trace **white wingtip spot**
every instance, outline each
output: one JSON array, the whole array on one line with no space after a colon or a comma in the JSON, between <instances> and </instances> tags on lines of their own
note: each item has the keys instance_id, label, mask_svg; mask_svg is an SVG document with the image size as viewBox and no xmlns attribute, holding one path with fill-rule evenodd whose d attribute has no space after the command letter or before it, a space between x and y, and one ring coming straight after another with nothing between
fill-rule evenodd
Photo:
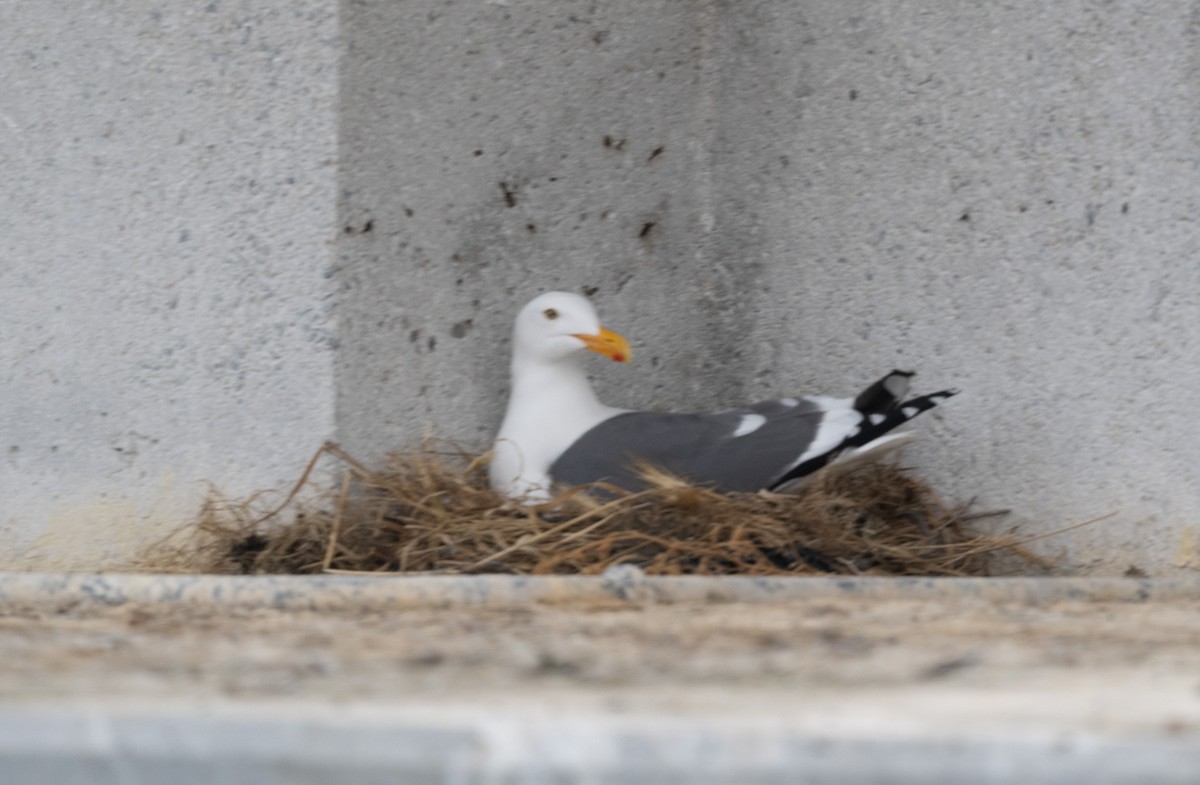
<instances>
[{"instance_id":1,"label":"white wingtip spot","mask_svg":"<svg viewBox=\"0 0 1200 785\"><path fill-rule=\"evenodd\" d=\"M799 402L798 399L791 397L780 399L779 403L786 407L791 408L797 406Z\"/></svg>"},{"instance_id":2,"label":"white wingtip spot","mask_svg":"<svg viewBox=\"0 0 1200 785\"><path fill-rule=\"evenodd\" d=\"M869 420L872 425L878 425L886 420L886 415L882 413L874 413L869 416Z\"/></svg>"},{"instance_id":3,"label":"white wingtip spot","mask_svg":"<svg viewBox=\"0 0 1200 785\"><path fill-rule=\"evenodd\" d=\"M916 407L912 406L903 407L901 411L906 418L910 418L914 417L918 414L920 410Z\"/></svg>"},{"instance_id":4,"label":"white wingtip spot","mask_svg":"<svg viewBox=\"0 0 1200 785\"><path fill-rule=\"evenodd\" d=\"M884 382L884 387L893 398L897 400L902 400L907 396L911 386L911 381L909 377L902 374L891 374Z\"/></svg>"},{"instance_id":5,"label":"white wingtip spot","mask_svg":"<svg viewBox=\"0 0 1200 785\"><path fill-rule=\"evenodd\" d=\"M740 437L752 433L761 427L766 421L766 417L758 414L747 414L742 417L737 429L733 432L733 437Z\"/></svg>"}]
</instances>

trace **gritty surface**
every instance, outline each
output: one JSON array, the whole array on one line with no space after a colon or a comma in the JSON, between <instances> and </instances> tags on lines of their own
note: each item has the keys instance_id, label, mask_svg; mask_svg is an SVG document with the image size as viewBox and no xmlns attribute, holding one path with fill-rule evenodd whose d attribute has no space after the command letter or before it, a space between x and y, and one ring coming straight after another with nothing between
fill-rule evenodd
<instances>
[{"instance_id":1,"label":"gritty surface","mask_svg":"<svg viewBox=\"0 0 1200 785\"><path fill-rule=\"evenodd\" d=\"M386 612L307 612L142 606L105 609L10 608L0 622L0 699L7 706L72 702L123 704L139 701L325 703L335 712L346 705L530 708L607 714L658 713L784 720L820 729L885 727L891 732L964 729L1028 731L1035 728L1174 737L1200 732L1200 618L1187 603L1061 603L1044 605L833 598L774 604L631 604L614 602L510 608L426 608Z\"/></svg>"},{"instance_id":2,"label":"gritty surface","mask_svg":"<svg viewBox=\"0 0 1200 785\"><path fill-rule=\"evenodd\" d=\"M337 4L319 0L279 3L215 1L185 6L146 0L119 3L84 2L53 8L39 4L5 3L0 8L0 232L0 290L5 295L0 347L0 498L0 563L16 569L93 569L121 563L195 512L210 483L233 496L292 483L311 451L333 432L335 396L331 378L336 342L332 279L336 169L339 46Z\"/></svg>"},{"instance_id":3,"label":"gritty surface","mask_svg":"<svg viewBox=\"0 0 1200 785\"><path fill-rule=\"evenodd\" d=\"M592 365L599 398L610 406L707 412L800 393L850 394L893 367L916 369L918 391L960 386L965 394L913 424L922 437L905 455L946 497L1014 511L1011 520L1033 533L1116 512L1103 526L1083 527L1045 545L1075 574L1120 575L1130 566L1163 578L1200 565L1200 442L1192 438L1197 367L1200 268L1192 263L1200 198L1195 175L1200 26L1192 3L1008 2L742 0L736 3L604 2L344 3L338 253L337 440L369 461L427 431L484 448L504 413L511 316L531 295L551 288L588 292L605 324L632 340L633 363Z\"/></svg>"},{"instance_id":4,"label":"gritty surface","mask_svg":"<svg viewBox=\"0 0 1200 785\"><path fill-rule=\"evenodd\" d=\"M207 0L203 2L0 3L0 391L0 562L12 569L93 569L126 562L144 543L190 514L211 483L229 496L290 484L323 439L334 438L368 462L431 432L483 450L504 412L511 315L534 292L555 287L592 294L604 320L633 341L635 364L594 366L601 400L620 407L709 410L801 393L849 394L892 367L918 369L921 390L963 387L953 405L918 420L922 441L905 456L947 497L1007 509L1032 533L1115 512L1113 519L1046 544L1074 574L1120 575L1131 566L1160 577L1200 567L1200 440L1195 439L1200 267L1195 263L1200 31L1195 4L1170 0L971 3L754 0L724 2Z\"/></svg>"}]
</instances>

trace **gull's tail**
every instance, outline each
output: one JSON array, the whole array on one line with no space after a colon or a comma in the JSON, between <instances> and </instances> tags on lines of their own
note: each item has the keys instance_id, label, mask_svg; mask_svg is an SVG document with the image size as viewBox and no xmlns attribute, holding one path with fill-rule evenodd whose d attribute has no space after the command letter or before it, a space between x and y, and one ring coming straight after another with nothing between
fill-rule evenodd
<instances>
[{"instance_id":1,"label":"gull's tail","mask_svg":"<svg viewBox=\"0 0 1200 785\"><path fill-rule=\"evenodd\" d=\"M901 401L901 397L907 394L911 372L895 371L869 387L855 399L854 406L863 416L863 422L836 447L820 455L815 456L794 467L773 484L769 490L783 490L785 486L818 470L832 462L861 459L869 453L877 454L902 445L911 438L909 434L888 434L895 428L958 393L958 389L949 389Z\"/></svg>"}]
</instances>

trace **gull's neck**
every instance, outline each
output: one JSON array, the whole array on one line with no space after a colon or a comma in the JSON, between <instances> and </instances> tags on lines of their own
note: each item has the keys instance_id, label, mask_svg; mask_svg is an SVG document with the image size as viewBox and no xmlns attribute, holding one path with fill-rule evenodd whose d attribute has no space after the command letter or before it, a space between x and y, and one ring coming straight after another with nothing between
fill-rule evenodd
<instances>
[{"instance_id":1,"label":"gull's neck","mask_svg":"<svg viewBox=\"0 0 1200 785\"><path fill-rule=\"evenodd\" d=\"M586 373L584 357L580 356L553 362L546 362L514 356L511 368L512 375L508 417L524 415L552 422L567 424L587 429L618 411L601 403L597 398ZM521 411L514 409L519 400Z\"/></svg>"},{"instance_id":2,"label":"gull's neck","mask_svg":"<svg viewBox=\"0 0 1200 785\"><path fill-rule=\"evenodd\" d=\"M551 363L513 356L510 397L505 417L498 434L489 471L493 487L514 498L548 499L551 484L550 469L555 460L580 437L592 428L623 410L605 406L596 398L586 374L582 355Z\"/></svg>"}]
</instances>

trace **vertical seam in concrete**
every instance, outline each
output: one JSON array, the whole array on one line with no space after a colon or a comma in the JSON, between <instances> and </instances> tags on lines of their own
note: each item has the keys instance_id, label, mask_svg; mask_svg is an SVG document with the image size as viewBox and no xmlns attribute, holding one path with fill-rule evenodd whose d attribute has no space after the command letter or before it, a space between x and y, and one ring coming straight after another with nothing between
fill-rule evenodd
<instances>
[{"instance_id":1,"label":"vertical seam in concrete","mask_svg":"<svg viewBox=\"0 0 1200 785\"><path fill-rule=\"evenodd\" d=\"M335 191L332 209L334 222L331 255L334 273L330 277L334 302L333 330L339 350L333 359L331 372L332 386L331 438L336 442L344 441L342 412L344 395L343 380L344 349L342 343L347 317L345 310L345 282L347 273L343 247L340 243L342 227L346 218L345 197L348 188L346 155L347 119L350 87L346 81L347 68L346 64L350 43L346 20L349 0L338 0L336 16L337 55L335 65L336 102L335 157Z\"/></svg>"},{"instance_id":2,"label":"vertical seam in concrete","mask_svg":"<svg viewBox=\"0 0 1200 785\"><path fill-rule=\"evenodd\" d=\"M334 167L332 200L327 209L331 222L329 230L332 241L327 242L327 270L331 271L326 280L328 288L325 293L331 302L330 316L327 328L332 337L326 381L328 388L329 401L323 430L329 439L338 439L340 388L338 372L341 352L341 335L342 309L339 272L341 267L340 252L336 242L340 235L342 215L342 149L344 85L342 80L346 43L343 33L343 8L346 0L339 0L333 18L333 37L336 49L333 61L333 103L334 118L332 158Z\"/></svg>"},{"instance_id":3,"label":"vertical seam in concrete","mask_svg":"<svg viewBox=\"0 0 1200 785\"><path fill-rule=\"evenodd\" d=\"M696 134L697 149L694 156L697 164L697 179L696 186L699 197L700 212L699 223L701 234L694 252L696 262L701 265L714 261L709 240L714 232L716 223L713 178L714 153L716 138L716 110L718 85L716 59L714 55L714 43L716 19L716 0L710 0L699 6L697 25L699 29L701 66L698 105L697 111L701 133Z\"/></svg>"}]
</instances>

